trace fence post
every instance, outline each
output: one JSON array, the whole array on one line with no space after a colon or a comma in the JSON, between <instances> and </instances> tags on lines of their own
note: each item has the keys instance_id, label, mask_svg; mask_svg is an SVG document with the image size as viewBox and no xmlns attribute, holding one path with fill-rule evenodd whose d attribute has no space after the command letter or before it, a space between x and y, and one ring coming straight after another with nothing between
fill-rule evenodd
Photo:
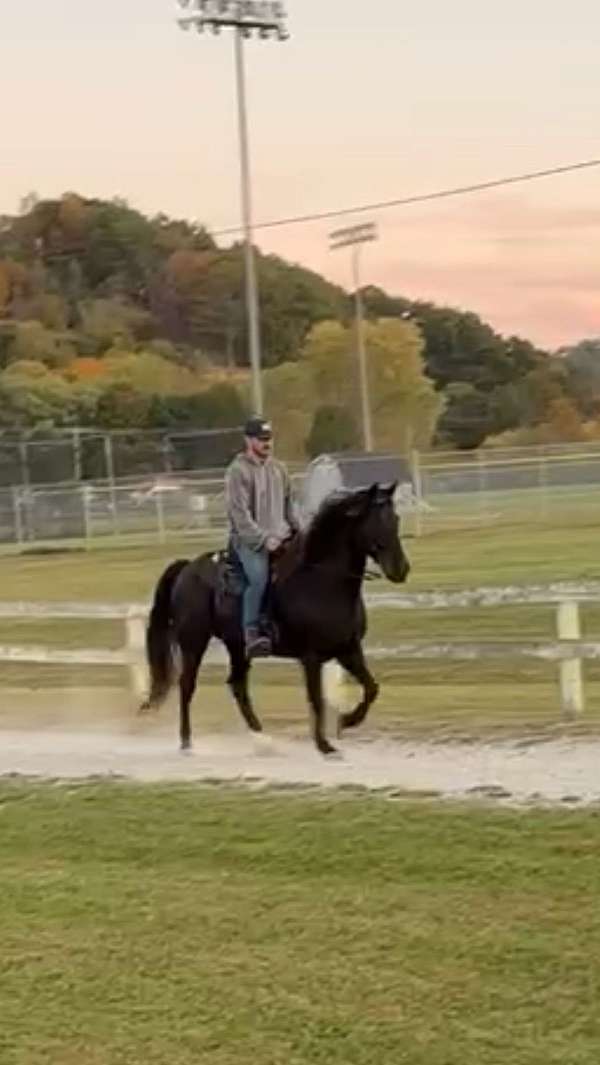
<instances>
[{"instance_id":1,"label":"fence post","mask_svg":"<svg viewBox=\"0 0 600 1065\"><path fill-rule=\"evenodd\" d=\"M74 480L78 482L82 482L82 461L81 438L81 430L75 427L72 431L73 461L73 466Z\"/></svg>"},{"instance_id":2,"label":"fence post","mask_svg":"<svg viewBox=\"0 0 600 1065\"><path fill-rule=\"evenodd\" d=\"M146 694L147 686L147 676L144 658L145 642L145 624L144 617L131 609L126 618L126 644L130 657L129 667L130 685L136 697L141 697Z\"/></svg>"},{"instance_id":3,"label":"fence post","mask_svg":"<svg viewBox=\"0 0 600 1065\"><path fill-rule=\"evenodd\" d=\"M90 502L91 488L87 485L82 485L81 490L83 514L84 532L86 548L89 549L92 536Z\"/></svg>"},{"instance_id":4,"label":"fence post","mask_svg":"<svg viewBox=\"0 0 600 1065\"><path fill-rule=\"evenodd\" d=\"M106 433L103 438L104 444L104 451L106 470L106 476L108 483L111 515L112 517L113 535L118 535L119 531L119 522L117 497L115 480L114 457L112 438L110 433Z\"/></svg>"},{"instance_id":5,"label":"fence post","mask_svg":"<svg viewBox=\"0 0 600 1065\"><path fill-rule=\"evenodd\" d=\"M162 493L159 486L155 495L158 540L160 544L164 544L166 539L165 523L164 504Z\"/></svg>"},{"instance_id":6,"label":"fence post","mask_svg":"<svg viewBox=\"0 0 600 1065\"><path fill-rule=\"evenodd\" d=\"M24 534L21 507L21 490L17 487L12 487L12 493L15 535L15 541L20 547L24 541Z\"/></svg>"},{"instance_id":7,"label":"fence post","mask_svg":"<svg viewBox=\"0 0 600 1065\"><path fill-rule=\"evenodd\" d=\"M539 509L542 520L547 520L548 514L548 494L547 459L543 448L538 457L538 488L540 495Z\"/></svg>"},{"instance_id":8,"label":"fence post","mask_svg":"<svg viewBox=\"0 0 600 1065\"><path fill-rule=\"evenodd\" d=\"M423 485L420 455L418 449L413 449L411 453L411 461L414 497L416 502L414 513L414 533L417 538L422 534L422 513L423 491Z\"/></svg>"},{"instance_id":9,"label":"fence post","mask_svg":"<svg viewBox=\"0 0 600 1065\"><path fill-rule=\"evenodd\" d=\"M560 678L561 700L562 707L565 717L571 720L584 711L584 697L582 663L579 658L562 659L560 665ZM580 639L581 635L579 608L578 602L573 600L559 602L557 610L557 627L559 639L567 641Z\"/></svg>"},{"instance_id":10,"label":"fence post","mask_svg":"<svg viewBox=\"0 0 600 1065\"><path fill-rule=\"evenodd\" d=\"M482 521L485 522L488 514L488 504L487 491L488 487L487 472L487 468L486 459L480 447L477 452L478 488L478 495L479 509L482 517Z\"/></svg>"},{"instance_id":11,"label":"fence post","mask_svg":"<svg viewBox=\"0 0 600 1065\"><path fill-rule=\"evenodd\" d=\"M343 705L344 677L344 672L341 666L334 660L325 664L323 672L323 693L326 709L326 729L328 735L336 736L338 729L338 717Z\"/></svg>"},{"instance_id":12,"label":"fence post","mask_svg":"<svg viewBox=\"0 0 600 1065\"><path fill-rule=\"evenodd\" d=\"M26 440L21 440L19 444L19 450L21 473L21 486L24 488L29 488L31 482L31 478L29 464L28 444Z\"/></svg>"}]
</instances>

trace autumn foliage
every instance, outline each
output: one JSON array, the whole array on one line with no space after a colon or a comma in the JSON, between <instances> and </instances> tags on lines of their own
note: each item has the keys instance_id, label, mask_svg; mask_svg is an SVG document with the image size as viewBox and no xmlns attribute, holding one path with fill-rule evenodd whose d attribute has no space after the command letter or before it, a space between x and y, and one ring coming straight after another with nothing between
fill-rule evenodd
<instances>
[{"instance_id":1,"label":"autumn foliage","mask_svg":"<svg viewBox=\"0 0 600 1065\"><path fill-rule=\"evenodd\" d=\"M237 426L250 407L242 247L220 248L205 227L160 215L150 219L122 202L87 199L71 192L54 201L29 198L19 216L0 218L0 429L38 431L60 426L150 428ZM552 357L522 339L501 337L476 315L392 296L374 287L363 292L367 318L370 391L377 448L403 450L432 444L473 449L485 441L529 434L541 439L583 439L594 433L600 407L600 355L593 347ZM300 459L317 447L351 447L360 442L360 412L352 301L349 294L313 272L273 256L257 254L264 381L268 412L277 426L284 453Z\"/></svg>"}]
</instances>

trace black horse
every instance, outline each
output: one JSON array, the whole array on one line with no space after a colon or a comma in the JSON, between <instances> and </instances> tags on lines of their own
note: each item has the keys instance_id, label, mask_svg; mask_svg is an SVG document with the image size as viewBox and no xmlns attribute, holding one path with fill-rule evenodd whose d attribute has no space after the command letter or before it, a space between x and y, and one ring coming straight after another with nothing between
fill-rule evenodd
<instances>
[{"instance_id":1,"label":"black horse","mask_svg":"<svg viewBox=\"0 0 600 1065\"><path fill-rule=\"evenodd\" d=\"M334 659L363 687L363 698L353 711L340 716L342 730L361 725L378 694L378 687L366 665L361 645L366 631L366 614L361 593L368 557L377 562L388 579L398 584L407 578L410 566L402 548L393 500L396 485L347 492L324 503L306 532L298 536L275 563L268 607L275 635L274 655L301 661L313 717L314 741L323 755L336 753L324 734L324 702L322 690L322 667ZM248 692L249 661L246 656L241 621L241 595L227 583L227 555L203 555L194 561L177 560L168 567L158 582L147 631L147 653L151 682L146 709L159 705L166 697L174 678L174 652L178 647L181 659L180 686L180 734L182 750L191 747L190 705L196 685L197 674L211 637L217 637L227 646L231 667L228 683L249 729L258 734L262 731Z\"/></svg>"}]
</instances>

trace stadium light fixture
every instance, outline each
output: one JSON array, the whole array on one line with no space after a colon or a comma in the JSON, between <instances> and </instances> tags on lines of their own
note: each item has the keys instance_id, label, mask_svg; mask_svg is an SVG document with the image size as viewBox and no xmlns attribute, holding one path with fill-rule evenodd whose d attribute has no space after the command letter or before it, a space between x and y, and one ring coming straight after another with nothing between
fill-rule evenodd
<instances>
[{"instance_id":1,"label":"stadium light fixture","mask_svg":"<svg viewBox=\"0 0 600 1065\"><path fill-rule=\"evenodd\" d=\"M360 273L361 251L364 244L377 240L377 231L374 223L363 223L336 230L330 234L330 250L338 250L348 247L352 248L352 265L354 290L356 348L359 367L363 438L365 452L373 452L373 438L368 367L365 337L363 300Z\"/></svg>"},{"instance_id":2,"label":"stadium light fixture","mask_svg":"<svg viewBox=\"0 0 600 1065\"><path fill-rule=\"evenodd\" d=\"M272 39L282 41L288 40L285 7L279 0L178 0L180 7L187 13L176 18L182 31L194 29L201 34L208 28L216 35L225 29L234 29L234 39L239 141L241 201L244 242L245 281L250 362L251 366L253 406L256 414L263 414L263 394L261 372L261 352L258 289L253 238L252 197L246 95L245 65L243 44L245 40L255 36L262 40Z\"/></svg>"}]
</instances>

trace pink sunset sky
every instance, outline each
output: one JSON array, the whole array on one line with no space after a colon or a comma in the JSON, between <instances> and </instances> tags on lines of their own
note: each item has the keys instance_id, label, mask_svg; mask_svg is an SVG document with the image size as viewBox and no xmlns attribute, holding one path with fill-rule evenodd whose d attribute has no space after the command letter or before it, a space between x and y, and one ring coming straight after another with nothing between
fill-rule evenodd
<instances>
[{"instance_id":1,"label":"pink sunset sky","mask_svg":"<svg viewBox=\"0 0 600 1065\"><path fill-rule=\"evenodd\" d=\"M287 0L291 40L284 44L252 42L247 50L256 221L389 199L600 157L600 8L591 0L518 0L492 5L472 0L422 0L411 5L392 0ZM197 219L217 230L240 220L231 38L181 34L176 25L177 5L169 0L110 0L84 5L73 0L33 1L12 6L3 14L0 72L4 104L0 192L0 212L14 212L25 193L53 196L69 190L102 197L122 196L141 210ZM600 168L473 196L368 215L379 224L380 241L365 250L364 279L396 293L476 310L503 332L516 332L550 348L600 333ZM320 271L349 286L349 256L327 251L327 221L259 233L260 245Z\"/></svg>"}]
</instances>

